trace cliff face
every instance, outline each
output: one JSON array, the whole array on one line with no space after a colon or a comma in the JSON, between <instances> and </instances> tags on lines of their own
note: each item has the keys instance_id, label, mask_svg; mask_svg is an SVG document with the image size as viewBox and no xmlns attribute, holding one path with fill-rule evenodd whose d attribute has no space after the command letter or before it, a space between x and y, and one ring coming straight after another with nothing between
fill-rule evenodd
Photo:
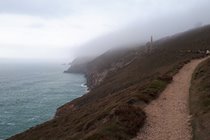
<instances>
[{"instance_id":1,"label":"cliff face","mask_svg":"<svg viewBox=\"0 0 210 140\"><path fill-rule=\"evenodd\" d=\"M68 73L85 73L87 71L87 67L88 63L92 61L94 58L95 57L80 57L75 59L71 62L70 66L71 65L69 69L63 72Z\"/></svg>"},{"instance_id":2,"label":"cliff face","mask_svg":"<svg viewBox=\"0 0 210 140\"><path fill-rule=\"evenodd\" d=\"M89 89L92 89L100 85L104 79L105 79L108 74L113 73L119 70L124 68L130 64L138 58L139 56L144 54L144 49L142 48L140 52L139 49L139 48L133 48L129 49L125 49L113 50L109 51L102 55L95 58L88 59L80 58L76 58L72 63L71 67L66 71L64 72L69 73L79 73L84 74L87 80L87 83L86 83Z\"/></svg>"},{"instance_id":3,"label":"cliff face","mask_svg":"<svg viewBox=\"0 0 210 140\"><path fill-rule=\"evenodd\" d=\"M154 45L150 54L147 55L145 46L140 47L109 51L85 64L85 73L83 68L76 70L85 74L88 82L87 83L91 90L89 93L66 104L57 109L56 117L48 122L37 126L26 131L9 139L19 140L56 139L66 140L72 139L76 140L81 139L90 140L107 139L111 140L122 139L130 139L134 137L144 123L146 116L143 109L150 101L156 99L172 79L171 77L186 63L195 58L202 57L206 54L200 53L199 50L210 49L210 26L201 28L170 37L164 40L154 42Z\"/></svg>"},{"instance_id":4,"label":"cliff face","mask_svg":"<svg viewBox=\"0 0 210 140\"><path fill-rule=\"evenodd\" d=\"M78 58L73 61L71 67L65 72L74 73L80 73L85 74L85 75L87 79L87 86L91 89L100 85L101 83L109 73L112 73L117 71L127 66L135 60L137 59L137 57L143 53L143 50L139 52L136 50L139 50L139 48L130 48L132 49L127 49L111 50L102 55L97 57L93 59L93 57L90 62L89 60L91 59L85 59L89 61L84 61L84 59L82 58ZM82 60L82 64L80 61L77 60Z\"/></svg>"}]
</instances>

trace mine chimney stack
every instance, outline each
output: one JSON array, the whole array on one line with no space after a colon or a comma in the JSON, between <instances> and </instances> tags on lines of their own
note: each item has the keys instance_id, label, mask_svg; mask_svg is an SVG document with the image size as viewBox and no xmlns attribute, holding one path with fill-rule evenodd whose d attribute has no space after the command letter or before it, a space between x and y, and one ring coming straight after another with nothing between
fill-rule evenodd
<instances>
[{"instance_id":1,"label":"mine chimney stack","mask_svg":"<svg viewBox=\"0 0 210 140\"><path fill-rule=\"evenodd\" d=\"M151 36L151 47L153 44L153 36Z\"/></svg>"},{"instance_id":2,"label":"mine chimney stack","mask_svg":"<svg viewBox=\"0 0 210 140\"><path fill-rule=\"evenodd\" d=\"M151 36L151 38L150 42L147 43L147 52L150 56L151 51L153 47L153 36Z\"/></svg>"}]
</instances>

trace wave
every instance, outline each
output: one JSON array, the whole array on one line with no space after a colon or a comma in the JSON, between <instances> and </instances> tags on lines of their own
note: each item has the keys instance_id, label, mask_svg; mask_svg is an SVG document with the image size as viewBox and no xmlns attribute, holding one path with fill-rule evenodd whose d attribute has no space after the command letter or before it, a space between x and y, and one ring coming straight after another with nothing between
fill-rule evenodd
<instances>
[{"instance_id":1,"label":"wave","mask_svg":"<svg viewBox=\"0 0 210 140\"><path fill-rule=\"evenodd\" d=\"M86 83L84 83L80 85L82 86L80 87L86 88L87 88L87 87Z\"/></svg>"},{"instance_id":2,"label":"wave","mask_svg":"<svg viewBox=\"0 0 210 140\"><path fill-rule=\"evenodd\" d=\"M11 126L15 126L15 123L7 123L7 125Z\"/></svg>"}]
</instances>

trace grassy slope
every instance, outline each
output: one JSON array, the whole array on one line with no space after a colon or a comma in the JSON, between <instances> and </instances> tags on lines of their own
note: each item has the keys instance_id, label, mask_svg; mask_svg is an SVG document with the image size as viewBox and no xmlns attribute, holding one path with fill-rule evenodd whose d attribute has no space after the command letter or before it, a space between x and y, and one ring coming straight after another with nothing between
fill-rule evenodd
<instances>
[{"instance_id":1,"label":"grassy slope","mask_svg":"<svg viewBox=\"0 0 210 140\"><path fill-rule=\"evenodd\" d=\"M109 73L108 74L101 84L96 87L89 93L80 98L76 99L71 102L66 104L60 108L57 113L58 117L52 120L13 137L11 139L31 140L44 139L54 139L58 140L73 139L77 140L78 139L109 139L107 140L123 139L127 140L135 136L138 131L143 124L146 116L142 109L144 106L152 100L158 97L159 93L163 90L170 81L172 76L186 63L192 59L197 58L203 55L196 53L199 49L210 49L210 25L202 28L171 37L165 40L155 42L155 45L151 55L144 54L145 49L144 47L138 48L131 48L126 50L122 50L119 54L115 52L109 52L99 57L89 64L89 70L96 71L100 71L110 67L110 65L120 60L124 61L133 57L135 59L132 63L125 67Z\"/></svg>"},{"instance_id":2,"label":"grassy slope","mask_svg":"<svg viewBox=\"0 0 210 140\"><path fill-rule=\"evenodd\" d=\"M194 73L192 80L192 83L190 97L190 108L192 116L193 132L194 136L193 139L196 140L210 140L210 91L210 59L209 59L203 63L198 67Z\"/></svg>"}]
</instances>

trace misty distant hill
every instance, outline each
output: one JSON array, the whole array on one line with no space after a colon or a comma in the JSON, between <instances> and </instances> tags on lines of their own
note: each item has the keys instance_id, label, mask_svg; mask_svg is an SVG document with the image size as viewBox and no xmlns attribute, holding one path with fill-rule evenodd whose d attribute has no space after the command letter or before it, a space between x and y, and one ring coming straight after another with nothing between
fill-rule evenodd
<instances>
[{"instance_id":1,"label":"misty distant hill","mask_svg":"<svg viewBox=\"0 0 210 140\"><path fill-rule=\"evenodd\" d=\"M85 72L87 68L88 63L92 61L95 57L79 57L75 59L70 63L70 68L67 70L63 72L67 73L85 73Z\"/></svg>"}]
</instances>

